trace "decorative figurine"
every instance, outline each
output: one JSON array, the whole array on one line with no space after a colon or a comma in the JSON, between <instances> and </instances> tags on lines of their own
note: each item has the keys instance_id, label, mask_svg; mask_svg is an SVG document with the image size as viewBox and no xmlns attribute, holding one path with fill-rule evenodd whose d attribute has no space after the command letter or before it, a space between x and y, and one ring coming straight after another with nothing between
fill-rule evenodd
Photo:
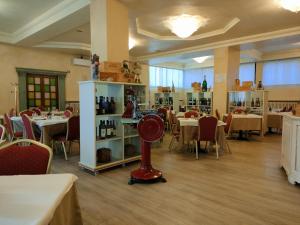
<instances>
[{"instance_id":1,"label":"decorative figurine","mask_svg":"<svg viewBox=\"0 0 300 225\"><path fill-rule=\"evenodd\" d=\"M138 62L134 62L133 64L133 68L132 73L134 76L134 82L137 83L141 83L140 76L141 71L141 67L139 63Z\"/></svg>"},{"instance_id":2,"label":"decorative figurine","mask_svg":"<svg viewBox=\"0 0 300 225\"><path fill-rule=\"evenodd\" d=\"M100 66L99 57L97 54L93 54L91 58L91 78L94 80L98 80L99 78L99 64Z\"/></svg>"},{"instance_id":3,"label":"decorative figurine","mask_svg":"<svg viewBox=\"0 0 300 225\"><path fill-rule=\"evenodd\" d=\"M263 90L263 88L262 81L259 81L257 86L257 90Z\"/></svg>"}]
</instances>

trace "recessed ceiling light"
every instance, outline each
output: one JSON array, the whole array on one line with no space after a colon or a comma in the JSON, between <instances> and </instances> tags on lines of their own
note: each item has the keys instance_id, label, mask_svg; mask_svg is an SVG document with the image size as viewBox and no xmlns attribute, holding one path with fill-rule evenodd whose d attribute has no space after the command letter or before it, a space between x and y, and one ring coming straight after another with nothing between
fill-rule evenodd
<instances>
[{"instance_id":1,"label":"recessed ceiling light","mask_svg":"<svg viewBox=\"0 0 300 225\"><path fill-rule=\"evenodd\" d=\"M289 10L296 13L300 11L300 0L276 0L277 3L283 8L287 10Z\"/></svg>"},{"instance_id":2,"label":"recessed ceiling light","mask_svg":"<svg viewBox=\"0 0 300 225\"><path fill-rule=\"evenodd\" d=\"M204 56L200 57L197 57L192 59L194 60L198 63L202 63L208 59L212 57L213 56Z\"/></svg>"},{"instance_id":3,"label":"recessed ceiling light","mask_svg":"<svg viewBox=\"0 0 300 225\"><path fill-rule=\"evenodd\" d=\"M186 14L181 14L183 15L170 17L166 22L165 20L165 24L174 34L183 39L189 37L201 27L205 26L207 23L208 19L204 18L200 16L194 16Z\"/></svg>"}]
</instances>

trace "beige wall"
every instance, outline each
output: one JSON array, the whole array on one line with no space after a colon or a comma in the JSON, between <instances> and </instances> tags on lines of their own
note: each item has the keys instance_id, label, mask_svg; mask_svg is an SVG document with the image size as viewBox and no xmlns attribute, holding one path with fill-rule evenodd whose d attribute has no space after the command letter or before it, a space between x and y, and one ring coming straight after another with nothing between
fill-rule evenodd
<instances>
[{"instance_id":1,"label":"beige wall","mask_svg":"<svg viewBox=\"0 0 300 225\"><path fill-rule=\"evenodd\" d=\"M14 107L14 94L10 92L14 90L10 83L18 82L18 78L16 68L17 67L40 69L62 71L70 71L66 77L66 100L68 101L79 100L79 90L77 81L82 80L88 80L90 77L89 67L85 67L72 65L72 60L74 57L73 55L69 54L60 53L52 51L29 48L18 47L4 44L0 44L0 75L1 79L0 100L0 114L2 114L9 111L9 109Z\"/></svg>"}]
</instances>

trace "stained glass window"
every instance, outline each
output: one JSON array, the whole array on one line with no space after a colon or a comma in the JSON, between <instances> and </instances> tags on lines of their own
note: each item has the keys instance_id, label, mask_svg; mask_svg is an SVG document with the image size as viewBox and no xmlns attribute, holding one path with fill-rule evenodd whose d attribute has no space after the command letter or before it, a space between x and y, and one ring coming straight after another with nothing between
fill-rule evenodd
<instances>
[{"instance_id":1,"label":"stained glass window","mask_svg":"<svg viewBox=\"0 0 300 225\"><path fill-rule=\"evenodd\" d=\"M58 108L58 102L57 83L58 81L56 76L51 77L38 75L27 75L27 106L28 108L35 107L39 107L45 110L55 109Z\"/></svg>"}]
</instances>

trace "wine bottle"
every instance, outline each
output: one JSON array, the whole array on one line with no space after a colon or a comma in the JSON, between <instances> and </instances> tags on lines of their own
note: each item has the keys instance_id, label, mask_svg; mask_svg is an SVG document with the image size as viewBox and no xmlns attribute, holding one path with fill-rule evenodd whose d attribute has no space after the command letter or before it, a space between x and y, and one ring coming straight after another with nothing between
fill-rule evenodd
<instances>
[{"instance_id":1,"label":"wine bottle","mask_svg":"<svg viewBox=\"0 0 300 225\"><path fill-rule=\"evenodd\" d=\"M110 124L108 119L106 122L106 137L109 138L111 137L111 129Z\"/></svg>"},{"instance_id":2,"label":"wine bottle","mask_svg":"<svg viewBox=\"0 0 300 225\"><path fill-rule=\"evenodd\" d=\"M105 121L101 121L100 130L100 136L101 134L100 139L105 139L106 137L106 130Z\"/></svg>"},{"instance_id":3,"label":"wine bottle","mask_svg":"<svg viewBox=\"0 0 300 225\"><path fill-rule=\"evenodd\" d=\"M99 103L99 115L105 114L103 112L103 96L100 96L100 99L98 105Z\"/></svg>"},{"instance_id":4,"label":"wine bottle","mask_svg":"<svg viewBox=\"0 0 300 225\"><path fill-rule=\"evenodd\" d=\"M114 97L111 97L111 102L110 100L111 106L111 113L114 114L116 113L116 105L114 99Z\"/></svg>"},{"instance_id":5,"label":"wine bottle","mask_svg":"<svg viewBox=\"0 0 300 225\"><path fill-rule=\"evenodd\" d=\"M116 136L116 130L115 121L112 121L112 126L113 130L112 128L113 132L113 136Z\"/></svg>"},{"instance_id":6,"label":"wine bottle","mask_svg":"<svg viewBox=\"0 0 300 225\"><path fill-rule=\"evenodd\" d=\"M96 104L95 102L96 115L99 115L99 105L98 98L96 95Z\"/></svg>"},{"instance_id":7,"label":"wine bottle","mask_svg":"<svg viewBox=\"0 0 300 225\"><path fill-rule=\"evenodd\" d=\"M207 91L207 86L206 75L204 75L204 79L202 83L202 91L205 92Z\"/></svg>"},{"instance_id":8,"label":"wine bottle","mask_svg":"<svg viewBox=\"0 0 300 225\"><path fill-rule=\"evenodd\" d=\"M255 105L254 100L252 97L251 106L252 107L256 106Z\"/></svg>"}]
</instances>

